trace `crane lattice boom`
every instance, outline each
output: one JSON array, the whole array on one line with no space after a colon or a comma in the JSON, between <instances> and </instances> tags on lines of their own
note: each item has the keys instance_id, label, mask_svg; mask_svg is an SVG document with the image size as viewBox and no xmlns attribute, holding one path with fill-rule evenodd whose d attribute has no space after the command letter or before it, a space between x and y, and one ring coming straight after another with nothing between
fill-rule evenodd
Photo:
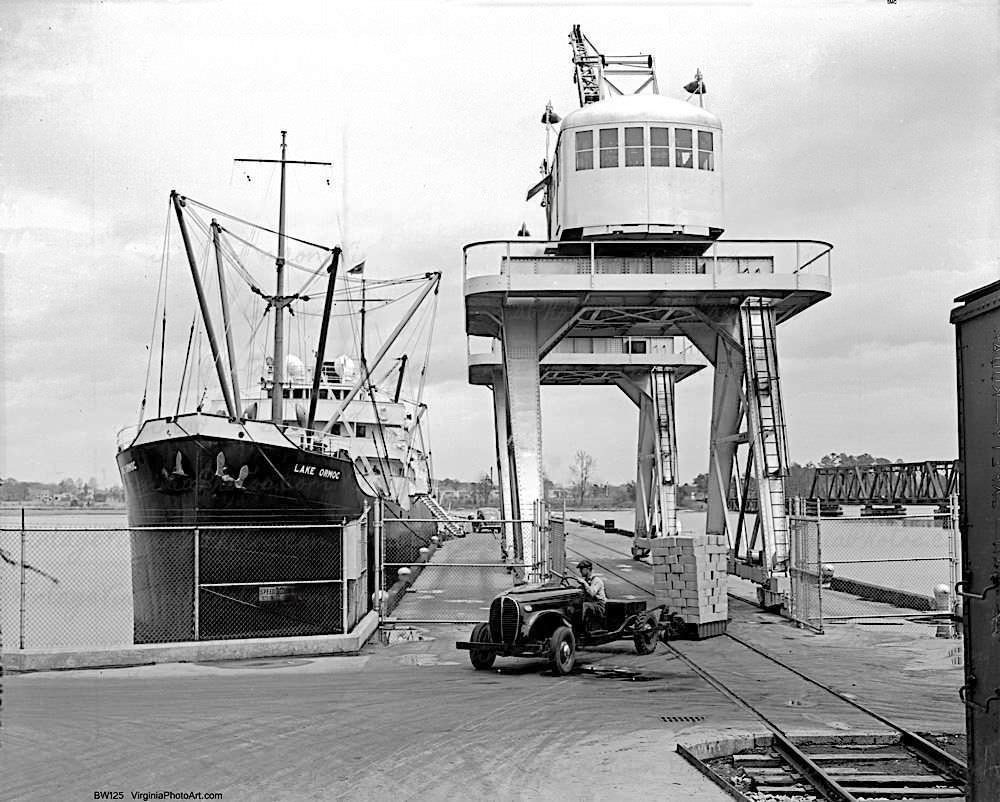
<instances>
[{"instance_id":1,"label":"crane lattice boom","mask_svg":"<svg viewBox=\"0 0 1000 802\"><path fill-rule=\"evenodd\" d=\"M613 95L627 94L609 76L619 77L644 79L629 93L639 94L648 89L654 94L659 94L652 55L622 56L606 56L600 53L597 48L582 32L579 25L574 25L569 38L575 70L574 81L577 85L581 107L599 101Z\"/></svg>"}]
</instances>

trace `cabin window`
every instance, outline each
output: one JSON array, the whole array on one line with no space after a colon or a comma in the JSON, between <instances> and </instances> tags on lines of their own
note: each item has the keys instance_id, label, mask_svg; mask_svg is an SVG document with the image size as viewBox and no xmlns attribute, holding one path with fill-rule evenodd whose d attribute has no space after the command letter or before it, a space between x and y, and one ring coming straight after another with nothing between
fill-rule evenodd
<instances>
[{"instance_id":1,"label":"cabin window","mask_svg":"<svg viewBox=\"0 0 1000 802\"><path fill-rule=\"evenodd\" d=\"M593 169L594 165L594 142L593 131L580 131L576 133L576 169L580 170Z\"/></svg>"},{"instance_id":2,"label":"cabin window","mask_svg":"<svg viewBox=\"0 0 1000 802\"><path fill-rule=\"evenodd\" d=\"M628 343L628 353L633 354L647 354L647 342L644 340L630 340Z\"/></svg>"},{"instance_id":3,"label":"cabin window","mask_svg":"<svg viewBox=\"0 0 1000 802\"><path fill-rule=\"evenodd\" d=\"M675 131L675 166L685 168L693 168L693 138L691 129L677 128Z\"/></svg>"},{"instance_id":4,"label":"cabin window","mask_svg":"<svg viewBox=\"0 0 1000 802\"><path fill-rule=\"evenodd\" d=\"M304 393L303 389L299 388L292 389L292 397L296 399L301 399L304 397Z\"/></svg>"},{"instance_id":5,"label":"cabin window","mask_svg":"<svg viewBox=\"0 0 1000 802\"><path fill-rule=\"evenodd\" d=\"M319 391L319 398L322 399L328 399L329 395L329 390L325 389L326 388L321 388Z\"/></svg>"},{"instance_id":6,"label":"cabin window","mask_svg":"<svg viewBox=\"0 0 1000 802\"><path fill-rule=\"evenodd\" d=\"M625 166L644 166L644 129L641 127L625 127Z\"/></svg>"},{"instance_id":7,"label":"cabin window","mask_svg":"<svg viewBox=\"0 0 1000 802\"><path fill-rule=\"evenodd\" d=\"M670 166L669 149L669 128L663 127L650 127L650 160L651 166Z\"/></svg>"},{"instance_id":8,"label":"cabin window","mask_svg":"<svg viewBox=\"0 0 1000 802\"><path fill-rule=\"evenodd\" d=\"M714 157L713 136L712 132L698 131L698 168L702 170L714 171Z\"/></svg>"},{"instance_id":9,"label":"cabin window","mask_svg":"<svg viewBox=\"0 0 1000 802\"><path fill-rule=\"evenodd\" d=\"M367 437L367 426L362 423L355 423L355 436L359 438Z\"/></svg>"},{"instance_id":10,"label":"cabin window","mask_svg":"<svg viewBox=\"0 0 1000 802\"><path fill-rule=\"evenodd\" d=\"M600 129L599 133L600 137L600 168L619 167L619 133L617 128L612 129Z\"/></svg>"}]
</instances>

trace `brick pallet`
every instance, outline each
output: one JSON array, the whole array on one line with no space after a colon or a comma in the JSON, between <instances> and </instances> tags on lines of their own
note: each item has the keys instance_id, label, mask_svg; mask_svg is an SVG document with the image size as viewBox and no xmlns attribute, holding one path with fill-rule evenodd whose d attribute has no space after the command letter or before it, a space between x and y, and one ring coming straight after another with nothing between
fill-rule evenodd
<instances>
[{"instance_id":1,"label":"brick pallet","mask_svg":"<svg viewBox=\"0 0 1000 802\"><path fill-rule=\"evenodd\" d=\"M724 535L678 535L652 539L651 546L654 593L658 602L667 606L668 611L682 618L695 637L704 638L724 633L728 617L727 566L728 545Z\"/></svg>"}]
</instances>

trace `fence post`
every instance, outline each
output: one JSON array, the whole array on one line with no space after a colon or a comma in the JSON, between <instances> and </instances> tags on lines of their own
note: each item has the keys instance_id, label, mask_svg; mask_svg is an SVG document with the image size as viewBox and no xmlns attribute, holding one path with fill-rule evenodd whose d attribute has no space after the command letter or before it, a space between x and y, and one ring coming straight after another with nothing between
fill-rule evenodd
<instances>
[{"instance_id":1,"label":"fence post","mask_svg":"<svg viewBox=\"0 0 1000 802\"><path fill-rule=\"evenodd\" d=\"M802 626L799 613L798 597L801 592L801 576L799 572L801 526L797 518L793 515L788 519L789 533L789 560L788 564L789 584L789 615L798 627Z\"/></svg>"},{"instance_id":2,"label":"fence post","mask_svg":"<svg viewBox=\"0 0 1000 802\"><path fill-rule=\"evenodd\" d=\"M950 611L953 616L958 616L960 599L955 590L956 586L961 578L961 573L958 554L959 520L959 497L957 493L952 493L949 498L949 534L948 538L949 556L949 568L950 574L949 579Z\"/></svg>"},{"instance_id":3,"label":"fence post","mask_svg":"<svg viewBox=\"0 0 1000 802\"><path fill-rule=\"evenodd\" d=\"M341 634L348 635L348 581L346 577L345 548L347 533L347 526L343 524L339 527L340 537L340 577L341 597L342 619L342 629Z\"/></svg>"},{"instance_id":4,"label":"fence post","mask_svg":"<svg viewBox=\"0 0 1000 802\"><path fill-rule=\"evenodd\" d=\"M193 590L194 594L193 609L193 633L195 642L200 639L200 536L199 528L195 527L193 531L194 537L194 558L193 562L194 572L194 586Z\"/></svg>"},{"instance_id":5,"label":"fence post","mask_svg":"<svg viewBox=\"0 0 1000 802\"><path fill-rule=\"evenodd\" d=\"M25 513L23 506L21 509L21 521L19 567L20 579L19 634L19 649L25 650L26 607L26 540Z\"/></svg>"},{"instance_id":6,"label":"fence post","mask_svg":"<svg viewBox=\"0 0 1000 802\"><path fill-rule=\"evenodd\" d=\"M378 497L371 509L373 528L375 540L377 603L378 622L380 626L385 618L385 591L384 587L385 582L384 571L384 540L382 498Z\"/></svg>"},{"instance_id":7,"label":"fence post","mask_svg":"<svg viewBox=\"0 0 1000 802\"><path fill-rule=\"evenodd\" d=\"M545 500L539 499L534 502L533 515L534 513L533 532L535 561L530 568L531 575L529 579L530 582L540 582L545 569L547 558L548 544L545 535L546 529L544 516L545 512Z\"/></svg>"},{"instance_id":8,"label":"fence post","mask_svg":"<svg viewBox=\"0 0 1000 802\"><path fill-rule=\"evenodd\" d=\"M543 529L542 512L542 504L541 500L536 500L534 506L534 516L533 533L535 544L535 564L532 571L533 575L533 581L537 582L544 567L545 555L545 551L542 534Z\"/></svg>"},{"instance_id":9,"label":"fence post","mask_svg":"<svg viewBox=\"0 0 1000 802\"><path fill-rule=\"evenodd\" d=\"M816 517L816 538L817 560L817 597L818 631L821 635L824 631L823 606L823 570L822 547L822 529L819 503L817 500Z\"/></svg>"}]
</instances>

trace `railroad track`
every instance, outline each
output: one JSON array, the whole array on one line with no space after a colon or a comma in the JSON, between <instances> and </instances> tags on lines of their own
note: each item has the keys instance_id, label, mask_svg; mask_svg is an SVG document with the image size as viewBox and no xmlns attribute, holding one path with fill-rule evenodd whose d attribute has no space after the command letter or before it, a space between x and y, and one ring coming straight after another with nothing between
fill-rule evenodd
<instances>
[{"instance_id":1,"label":"railroad track","mask_svg":"<svg viewBox=\"0 0 1000 802\"><path fill-rule=\"evenodd\" d=\"M787 664L741 638L727 634L708 643L686 646L668 642L667 647L708 683L758 718L773 735L771 751L767 754L734 756L734 766L748 777L753 791L779 796L799 796L810 793L835 802L898 800L964 800L967 777L966 764L926 739ZM787 735L789 699L807 702L814 714L853 730L882 731L892 742L890 746L804 747L793 743ZM761 693L761 687L781 689L781 700L776 701L773 694Z\"/></svg>"},{"instance_id":2,"label":"railroad track","mask_svg":"<svg viewBox=\"0 0 1000 802\"><path fill-rule=\"evenodd\" d=\"M632 554L628 551L620 551L603 542L589 538L576 532L568 533L568 537L571 537L576 540L581 540L600 547L629 560L633 560Z\"/></svg>"},{"instance_id":3,"label":"railroad track","mask_svg":"<svg viewBox=\"0 0 1000 802\"><path fill-rule=\"evenodd\" d=\"M772 747L768 753L733 756L733 774L748 779L753 793L790 798L811 794L833 802L879 802L888 801L951 802L965 798L967 764L926 739L729 632L710 641L681 645L675 641L665 646L717 690L748 711L772 733ZM792 742L786 730L791 726L789 710L808 706L814 715L850 730L884 733L889 745L801 746ZM754 800L681 748L682 753L738 799ZM595 566L646 593L652 593L651 584L640 585L608 564L587 555ZM571 536L631 560L631 555L575 533ZM567 551L582 557L582 553L568 546ZM774 690L780 688L780 700L776 700Z\"/></svg>"},{"instance_id":4,"label":"railroad track","mask_svg":"<svg viewBox=\"0 0 1000 802\"><path fill-rule=\"evenodd\" d=\"M617 571L606 563L567 545L566 552L575 556L588 559L596 566L613 575L620 580L642 591L646 594L652 596L653 590L651 582L645 585L640 584L623 575L621 572ZM590 541L586 538L581 538L597 545L604 546L596 541ZM627 555L630 560L631 555ZM608 549L614 552L616 550Z\"/></svg>"}]
</instances>

